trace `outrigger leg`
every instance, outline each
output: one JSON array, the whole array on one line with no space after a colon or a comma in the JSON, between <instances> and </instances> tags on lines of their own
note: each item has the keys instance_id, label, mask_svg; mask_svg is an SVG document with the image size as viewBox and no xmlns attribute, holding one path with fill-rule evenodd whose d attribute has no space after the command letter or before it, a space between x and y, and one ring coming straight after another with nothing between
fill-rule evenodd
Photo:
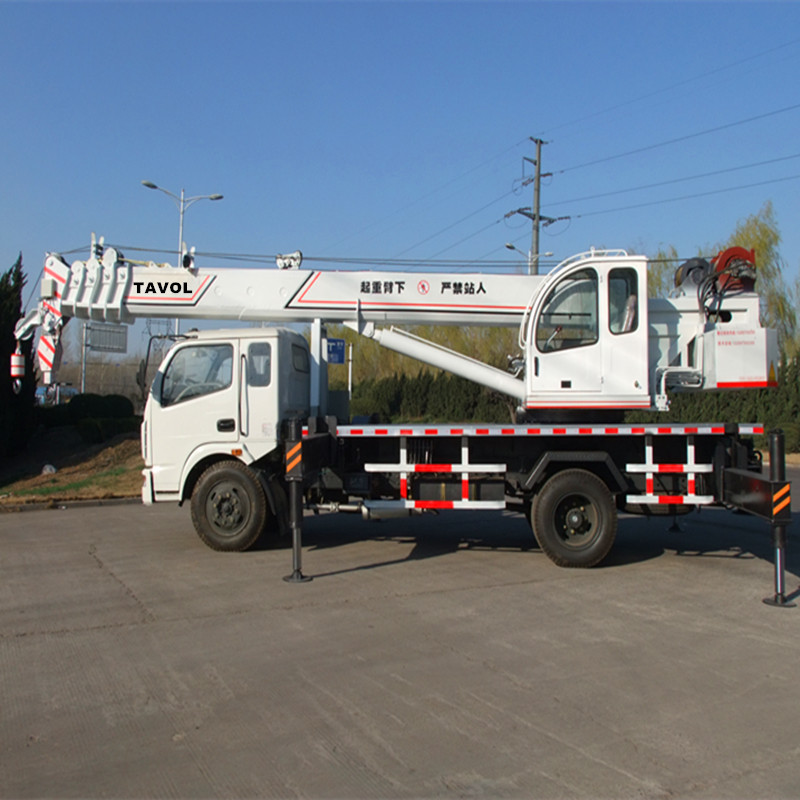
<instances>
[{"instance_id":1,"label":"outrigger leg","mask_svg":"<svg viewBox=\"0 0 800 800\"><path fill-rule=\"evenodd\" d=\"M291 574L283 578L286 582L295 583L309 582L313 578L303 575L301 563L302 555L302 527L303 511L302 488L303 477L302 462L302 424L299 419L294 418L288 421L288 432L285 457L286 479L289 485L289 517L293 548L293 570Z\"/></svg>"},{"instance_id":2,"label":"outrigger leg","mask_svg":"<svg viewBox=\"0 0 800 800\"><path fill-rule=\"evenodd\" d=\"M775 482L785 482L785 467L784 436L782 431L771 431L770 436L770 480L773 484L773 515L777 515L783 508L791 504L790 488L788 484L782 487L774 487ZM787 599L785 592L785 552L787 537L785 523L772 522L772 529L774 552L774 593L772 597L764 598L763 602L769 605L783 607L796 607L796 604Z\"/></svg>"}]
</instances>

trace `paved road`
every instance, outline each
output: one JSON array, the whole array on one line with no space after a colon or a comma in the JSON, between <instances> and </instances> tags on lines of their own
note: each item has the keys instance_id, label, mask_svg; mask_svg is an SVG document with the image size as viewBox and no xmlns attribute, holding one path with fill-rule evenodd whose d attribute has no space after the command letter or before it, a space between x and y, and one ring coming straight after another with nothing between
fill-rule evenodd
<instances>
[{"instance_id":1,"label":"paved road","mask_svg":"<svg viewBox=\"0 0 800 800\"><path fill-rule=\"evenodd\" d=\"M280 580L292 567L289 548L221 555L206 549L192 531L187 509L128 505L2 515L0 521L0 797L691 797L796 797L800 788L800 636L800 609L769 608L760 601L772 592L771 546L764 522L710 510L684 519L682 533L667 533L665 521L622 520L618 544L606 566L589 571L558 570L533 546L525 520L513 514L463 513L376 524L333 514L307 520L303 567L314 582L293 586ZM800 574L800 538L790 535L787 586L794 593Z\"/></svg>"}]
</instances>

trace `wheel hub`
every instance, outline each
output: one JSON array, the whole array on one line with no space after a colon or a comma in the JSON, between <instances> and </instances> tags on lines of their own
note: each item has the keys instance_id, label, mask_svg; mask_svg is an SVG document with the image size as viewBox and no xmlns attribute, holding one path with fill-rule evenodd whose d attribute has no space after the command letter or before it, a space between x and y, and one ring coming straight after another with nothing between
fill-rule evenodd
<instances>
[{"instance_id":1,"label":"wheel hub","mask_svg":"<svg viewBox=\"0 0 800 800\"><path fill-rule=\"evenodd\" d=\"M585 530L588 523L583 508L574 508L567 513L566 522L567 528L572 532L581 532Z\"/></svg>"},{"instance_id":2,"label":"wheel hub","mask_svg":"<svg viewBox=\"0 0 800 800\"><path fill-rule=\"evenodd\" d=\"M208 499L209 517L215 527L228 531L238 528L243 522L246 516L246 511L243 507L242 501L240 496L233 487L219 487L210 494Z\"/></svg>"},{"instance_id":3,"label":"wheel hub","mask_svg":"<svg viewBox=\"0 0 800 800\"><path fill-rule=\"evenodd\" d=\"M562 499L557 510L557 518L560 522L561 535L565 544L575 547L580 547L592 539L597 525L597 512L591 503L581 494L570 494Z\"/></svg>"}]
</instances>

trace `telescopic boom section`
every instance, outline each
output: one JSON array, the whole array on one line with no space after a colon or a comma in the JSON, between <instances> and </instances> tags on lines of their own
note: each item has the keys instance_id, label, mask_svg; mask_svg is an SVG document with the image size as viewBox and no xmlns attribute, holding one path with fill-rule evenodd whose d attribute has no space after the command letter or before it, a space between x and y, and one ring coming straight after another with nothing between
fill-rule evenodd
<instances>
[{"instance_id":1,"label":"telescopic boom section","mask_svg":"<svg viewBox=\"0 0 800 800\"><path fill-rule=\"evenodd\" d=\"M16 326L16 339L29 338L40 325L43 332L37 352L45 383L49 383L57 362L59 334L64 321L70 317L111 322L131 322L138 318L179 318L187 320L232 320L256 322L307 322L320 319L328 323L347 323L360 332L373 335L375 323L489 326L517 327L542 277L515 274L382 272L374 271L316 271L299 269L293 259L278 264L292 264L288 269L212 269L164 265L135 265L113 248L106 248L102 255L68 265L58 254L49 254L45 262L41 304ZM461 375L466 364L470 378L494 387L504 377L508 393L520 398L524 393L523 382L454 352L446 357L447 369ZM414 343L414 356L425 361L424 345ZM430 351L439 366L444 350Z\"/></svg>"},{"instance_id":2,"label":"telescopic boom section","mask_svg":"<svg viewBox=\"0 0 800 800\"><path fill-rule=\"evenodd\" d=\"M320 318L328 322L356 321L407 324L484 325L517 326L529 300L542 278L538 276L357 271L315 271L299 269L218 269L128 265L112 247L101 258L67 265L56 255L48 256L45 272L61 283L60 312L66 316L125 322L137 317L159 317L191 319L232 319L244 321L302 322Z\"/></svg>"}]
</instances>

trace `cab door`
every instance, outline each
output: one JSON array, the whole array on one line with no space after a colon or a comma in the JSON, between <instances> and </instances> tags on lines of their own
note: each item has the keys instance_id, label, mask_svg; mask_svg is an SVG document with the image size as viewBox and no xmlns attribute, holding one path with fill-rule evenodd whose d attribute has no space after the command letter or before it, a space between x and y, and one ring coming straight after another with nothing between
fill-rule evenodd
<instances>
[{"instance_id":1,"label":"cab door","mask_svg":"<svg viewBox=\"0 0 800 800\"><path fill-rule=\"evenodd\" d=\"M602 389L602 367L599 306L600 280L597 270L591 267L582 267L556 279L533 312L533 335L529 337L528 386L528 408L567 408L591 405Z\"/></svg>"},{"instance_id":2,"label":"cab door","mask_svg":"<svg viewBox=\"0 0 800 800\"><path fill-rule=\"evenodd\" d=\"M648 379L648 341L646 289L646 265L644 261L629 259L627 263L597 263L593 265L579 265L565 274L554 274L549 284L543 287L542 299L534 305L530 330L528 335L527 408L540 408L589 409L646 408L650 406Z\"/></svg>"},{"instance_id":3,"label":"cab door","mask_svg":"<svg viewBox=\"0 0 800 800\"><path fill-rule=\"evenodd\" d=\"M607 340L603 350L604 395L621 406L632 408L650 408L648 354L648 308L646 294L646 268L644 264L628 266L611 267L607 275L607 319L603 321L601 313L601 325L607 332Z\"/></svg>"},{"instance_id":4,"label":"cab door","mask_svg":"<svg viewBox=\"0 0 800 800\"><path fill-rule=\"evenodd\" d=\"M280 421L277 404L277 354L274 349L278 339L270 338L241 340L240 365L240 379L241 388L239 416L242 443L252 459L256 460L274 449L277 445Z\"/></svg>"},{"instance_id":5,"label":"cab door","mask_svg":"<svg viewBox=\"0 0 800 800\"><path fill-rule=\"evenodd\" d=\"M152 407L149 423L150 451L152 455L153 490L162 499L178 495L184 467L196 449L206 446L229 450L239 437L238 406L237 342L213 342L194 341L177 346L154 380L150 398Z\"/></svg>"}]
</instances>

